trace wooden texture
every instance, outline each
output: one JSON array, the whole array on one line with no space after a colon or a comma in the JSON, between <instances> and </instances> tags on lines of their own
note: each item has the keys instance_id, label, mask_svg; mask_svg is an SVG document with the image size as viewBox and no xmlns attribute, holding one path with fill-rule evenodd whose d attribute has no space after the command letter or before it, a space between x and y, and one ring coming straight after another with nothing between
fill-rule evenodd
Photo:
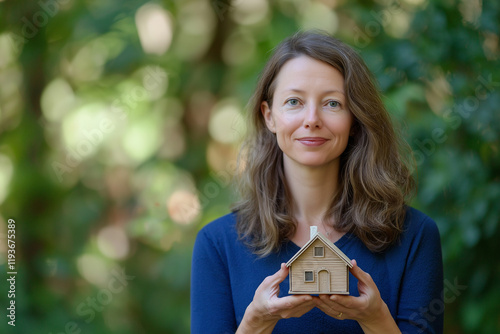
<instances>
[{"instance_id":1,"label":"wooden texture","mask_svg":"<svg viewBox=\"0 0 500 334\"><path fill-rule=\"evenodd\" d=\"M349 294L349 272L348 268L352 266L349 259L334 245L330 242L319 232L305 245L297 253L286 265L290 267L289 278L290 294ZM310 282L305 281L305 271L312 271L314 279ZM315 247L324 247L324 256L315 256Z\"/></svg>"}]
</instances>

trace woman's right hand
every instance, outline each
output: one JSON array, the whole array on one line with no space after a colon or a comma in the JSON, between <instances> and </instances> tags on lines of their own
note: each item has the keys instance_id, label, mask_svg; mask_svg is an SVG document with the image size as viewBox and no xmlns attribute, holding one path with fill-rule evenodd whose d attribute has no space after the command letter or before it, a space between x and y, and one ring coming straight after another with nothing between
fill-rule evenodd
<instances>
[{"instance_id":1,"label":"woman's right hand","mask_svg":"<svg viewBox=\"0 0 500 334\"><path fill-rule=\"evenodd\" d=\"M306 313L316 306L311 295L292 295L280 298L278 297L280 289L279 284L288 276L289 268L282 262L280 270L273 275L266 277L256 290L253 300L247 308L241 323L236 333L240 334L249 333L271 333L278 320L294 317L299 317Z\"/></svg>"}]
</instances>

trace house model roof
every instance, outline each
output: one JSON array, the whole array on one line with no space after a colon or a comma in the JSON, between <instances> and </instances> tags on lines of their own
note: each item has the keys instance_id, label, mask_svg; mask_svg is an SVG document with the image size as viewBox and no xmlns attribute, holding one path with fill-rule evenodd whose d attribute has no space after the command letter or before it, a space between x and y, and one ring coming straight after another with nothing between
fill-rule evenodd
<instances>
[{"instance_id":1,"label":"house model roof","mask_svg":"<svg viewBox=\"0 0 500 334\"><path fill-rule=\"evenodd\" d=\"M353 266L350 259L336 246L327 238L322 234L320 232L316 232L316 234L293 256L286 264L287 267L290 267L295 260L316 240L320 240L329 248L343 260L349 268L352 268Z\"/></svg>"}]
</instances>

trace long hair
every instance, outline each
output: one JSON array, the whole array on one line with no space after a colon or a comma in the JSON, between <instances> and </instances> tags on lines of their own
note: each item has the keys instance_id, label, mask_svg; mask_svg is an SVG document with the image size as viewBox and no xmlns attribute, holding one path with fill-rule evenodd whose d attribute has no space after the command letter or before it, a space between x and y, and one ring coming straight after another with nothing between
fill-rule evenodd
<instances>
[{"instance_id":1,"label":"long hair","mask_svg":"<svg viewBox=\"0 0 500 334\"><path fill-rule=\"evenodd\" d=\"M409 150L409 146L396 135L389 115L382 102L372 74L358 54L351 48L337 39L319 32L299 32L279 44L265 66L259 78L256 89L250 103L250 122L251 130L241 152L240 159L242 170L239 176L239 187L241 198L234 207L237 217L237 229L240 236L257 255L264 256L278 250L283 242L292 238L298 225L293 216L292 200L285 179L283 164L283 153L279 147L275 136L266 126L261 110L261 103L266 100L271 108L278 73L287 61L304 55L331 65L343 75L346 95L346 106L353 116L353 134L340 158L339 183L338 191L331 195L331 205L323 220L338 231L354 233L372 252L381 252L397 240L402 231L406 210L405 200L413 191L414 183L407 161L402 154L403 150Z\"/></svg>"}]
</instances>

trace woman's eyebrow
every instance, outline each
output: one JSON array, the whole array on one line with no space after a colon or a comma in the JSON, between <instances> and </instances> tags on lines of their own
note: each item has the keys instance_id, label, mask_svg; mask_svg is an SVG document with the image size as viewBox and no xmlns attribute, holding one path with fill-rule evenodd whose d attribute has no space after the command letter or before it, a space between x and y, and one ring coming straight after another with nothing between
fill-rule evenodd
<instances>
[{"instance_id":1,"label":"woman's eyebrow","mask_svg":"<svg viewBox=\"0 0 500 334\"><path fill-rule=\"evenodd\" d=\"M339 94L345 95L345 93L343 91L334 89L335 90L328 90L321 93L325 94L336 93L341 93ZM292 88L289 89L286 89L285 92L305 93L305 91L300 89Z\"/></svg>"}]
</instances>

